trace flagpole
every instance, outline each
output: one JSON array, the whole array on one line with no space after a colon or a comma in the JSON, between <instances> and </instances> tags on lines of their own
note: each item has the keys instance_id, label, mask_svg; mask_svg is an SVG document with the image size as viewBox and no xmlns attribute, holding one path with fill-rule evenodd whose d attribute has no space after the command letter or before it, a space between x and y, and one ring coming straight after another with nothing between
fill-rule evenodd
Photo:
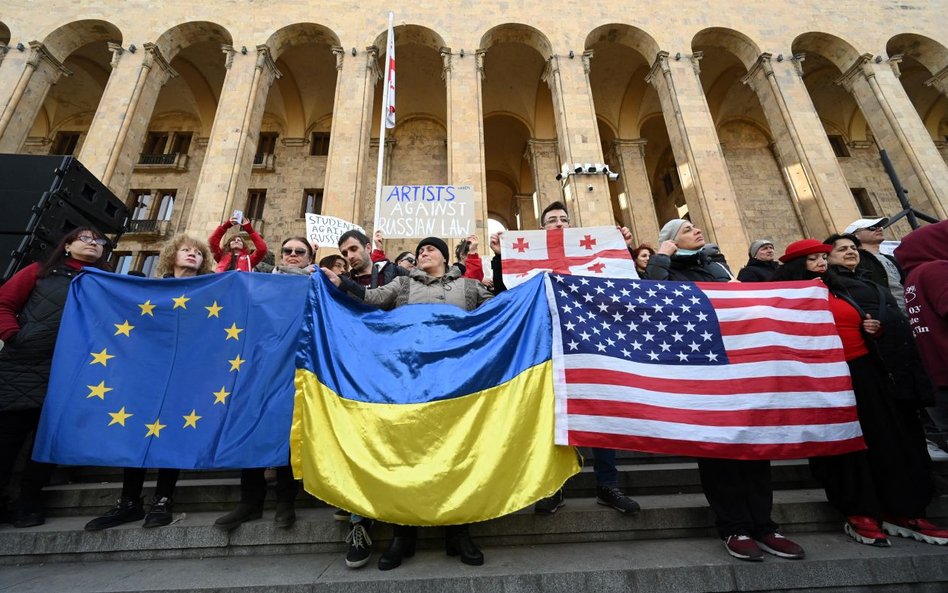
<instances>
[{"instance_id":1,"label":"flagpole","mask_svg":"<svg viewBox=\"0 0 948 593\"><path fill-rule=\"evenodd\" d=\"M380 116L380 129L377 172L375 194L375 204L373 225L372 229L373 245L374 247L374 234L378 229L382 187L386 130L387 125L386 121L389 108L389 100L390 70L389 63L392 58L392 52L394 48L393 21L393 12L389 12L389 17L386 47L386 60L385 64L382 97L383 101Z\"/></svg>"}]
</instances>

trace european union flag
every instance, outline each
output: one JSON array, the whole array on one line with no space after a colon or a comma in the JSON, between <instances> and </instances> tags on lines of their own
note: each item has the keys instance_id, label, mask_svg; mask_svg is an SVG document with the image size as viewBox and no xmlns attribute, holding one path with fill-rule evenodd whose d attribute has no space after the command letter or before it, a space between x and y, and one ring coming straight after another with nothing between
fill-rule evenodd
<instances>
[{"instance_id":1,"label":"european union flag","mask_svg":"<svg viewBox=\"0 0 948 593\"><path fill-rule=\"evenodd\" d=\"M294 394L294 365L300 321L309 282L305 277L233 272L182 279L144 279L89 270L73 280L56 346L50 383L33 455L37 461L79 465L208 469L285 465L289 459L288 444Z\"/></svg>"}]
</instances>

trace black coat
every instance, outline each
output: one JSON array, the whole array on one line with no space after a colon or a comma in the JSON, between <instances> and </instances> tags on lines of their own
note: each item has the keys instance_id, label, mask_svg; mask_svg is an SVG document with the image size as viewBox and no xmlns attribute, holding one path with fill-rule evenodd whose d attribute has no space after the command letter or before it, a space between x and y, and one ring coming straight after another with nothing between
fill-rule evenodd
<instances>
[{"instance_id":1,"label":"black coat","mask_svg":"<svg viewBox=\"0 0 948 593\"><path fill-rule=\"evenodd\" d=\"M744 268L742 268L738 274L737 279L742 282L769 282L779 267L778 261L764 261L754 258L750 258Z\"/></svg>"},{"instance_id":2,"label":"black coat","mask_svg":"<svg viewBox=\"0 0 948 593\"><path fill-rule=\"evenodd\" d=\"M646 271L646 278L652 280L664 280L710 282L729 282L731 278L726 266L711 260L706 253L700 251L694 254L685 256L670 256L658 252L650 258Z\"/></svg>"},{"instance_id":3,"label":"black coat","mask_svg":"<svg viewBox=\"0 0 948 593\"><path fill-rule=\"evenodd\" d=\"M5 343L0 353L0 410L21 410L41 408L46 394L54 348L71 280L80 272L67 266L62 266L53 270L48 276L37 279L36 284L26 304L18 316L20 329L11 341Z\"/></svg>"},{"instance_id":4,"label":"black coat","mask_svg":"<svg viewBox=\"0 0 948 593\"><path fill-rule=\"evenodd\" d=\"M897 399L911 401L919 405L931 405L934 401L934 388L924 368L913 337L910 324L901 311L894 297L888 289L876 283L858 271L852 272L843 266L833 265L828 272L828 285L840 296L858 305L862 313L881 321L882 331L876 338L866 336L866 341L871 351L887 372L892 382L890 386L892 392Z\"/></svg>"}]
</instances>

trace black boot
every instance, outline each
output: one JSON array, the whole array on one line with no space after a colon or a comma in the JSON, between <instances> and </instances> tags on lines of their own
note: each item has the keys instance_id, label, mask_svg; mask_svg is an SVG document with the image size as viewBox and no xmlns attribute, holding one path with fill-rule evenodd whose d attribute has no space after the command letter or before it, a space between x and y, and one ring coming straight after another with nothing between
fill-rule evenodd
<instances>
[{"instance_id":1,"label":"black boot","mask_svg":"<svg viewBox=\"0 0 948 593\"><path fill-rule=\"evenodd\" d=\"M229 531L234 529L245 522L262 518L262 504L245 503L240 502L234 510L218 518L215 522L215 526L225 529Z\"/></svg>"},{"instance_id":2,"label":"black boot","mask_svg":"<svg viewBox=\"0 0 948 593\"><path fill-rule=\"evenodd\" d=\"M295 505L293 500L285 502L277 502L274 520L275 524L279 527L287 529L293 526L296 520Z\"/></svg>"},{"instance_id":3,"label":"black boot","mask_svg":"<svg viewBox=\"0 0 948 593\"><path fill-rule=\"evenodd\" d=\"M474 566L478 566L484 564L484 557L482 552L473 541L470 535L467 525L459 525L446 527L445 540L445 549L448 556L459 556L462 563Z\"/></svg>"},{"instance_id":4,"label":"black boot","mask_svg":"<svg viewBox=\"0 0 948 593\"><path fill-rule=\"evenodd\" d=\"M141 520L145 515L141 498L133 499L126 497L121 497L112 508L103 515L90 521L85 525L84 529L88 531L96 531L120 525L129 522Z\"/></svg>"},{"instance_id":5,"label":"black boot","mask_svg":"<svg viewBox=\"0 0 948 593\"><path fill-rule=\"evenodd\" d=\"M417 528L413 527L396 525L394 528L394 536L388 548L380 558L378 565L380 570L390 570L400 566L404 558L414 557L416 545Z\"/></svg>"}]
</instances>

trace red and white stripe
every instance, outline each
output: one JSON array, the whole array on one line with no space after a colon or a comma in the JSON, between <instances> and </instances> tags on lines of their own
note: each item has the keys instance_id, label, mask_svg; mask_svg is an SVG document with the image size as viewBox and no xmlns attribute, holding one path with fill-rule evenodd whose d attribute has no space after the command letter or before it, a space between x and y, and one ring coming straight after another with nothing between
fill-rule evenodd
<instances>
[{"instance_id":1,"label":"red and white stripe","mask_svg":"<svg viewBox=\"0 0 948 593\"><path fill-rule=\"evenodd\" d=\"M864 448L849 372L828 302L828 291L820 282L804 283L698 283L715 308L730 363L725 365L664 365L632 362L595 354L564 354L557 311L553 311L554 386L556 395L556 444L624 449L667 454L742 459L786 459L844 453Z\"/></svg>"}]
</instances>

